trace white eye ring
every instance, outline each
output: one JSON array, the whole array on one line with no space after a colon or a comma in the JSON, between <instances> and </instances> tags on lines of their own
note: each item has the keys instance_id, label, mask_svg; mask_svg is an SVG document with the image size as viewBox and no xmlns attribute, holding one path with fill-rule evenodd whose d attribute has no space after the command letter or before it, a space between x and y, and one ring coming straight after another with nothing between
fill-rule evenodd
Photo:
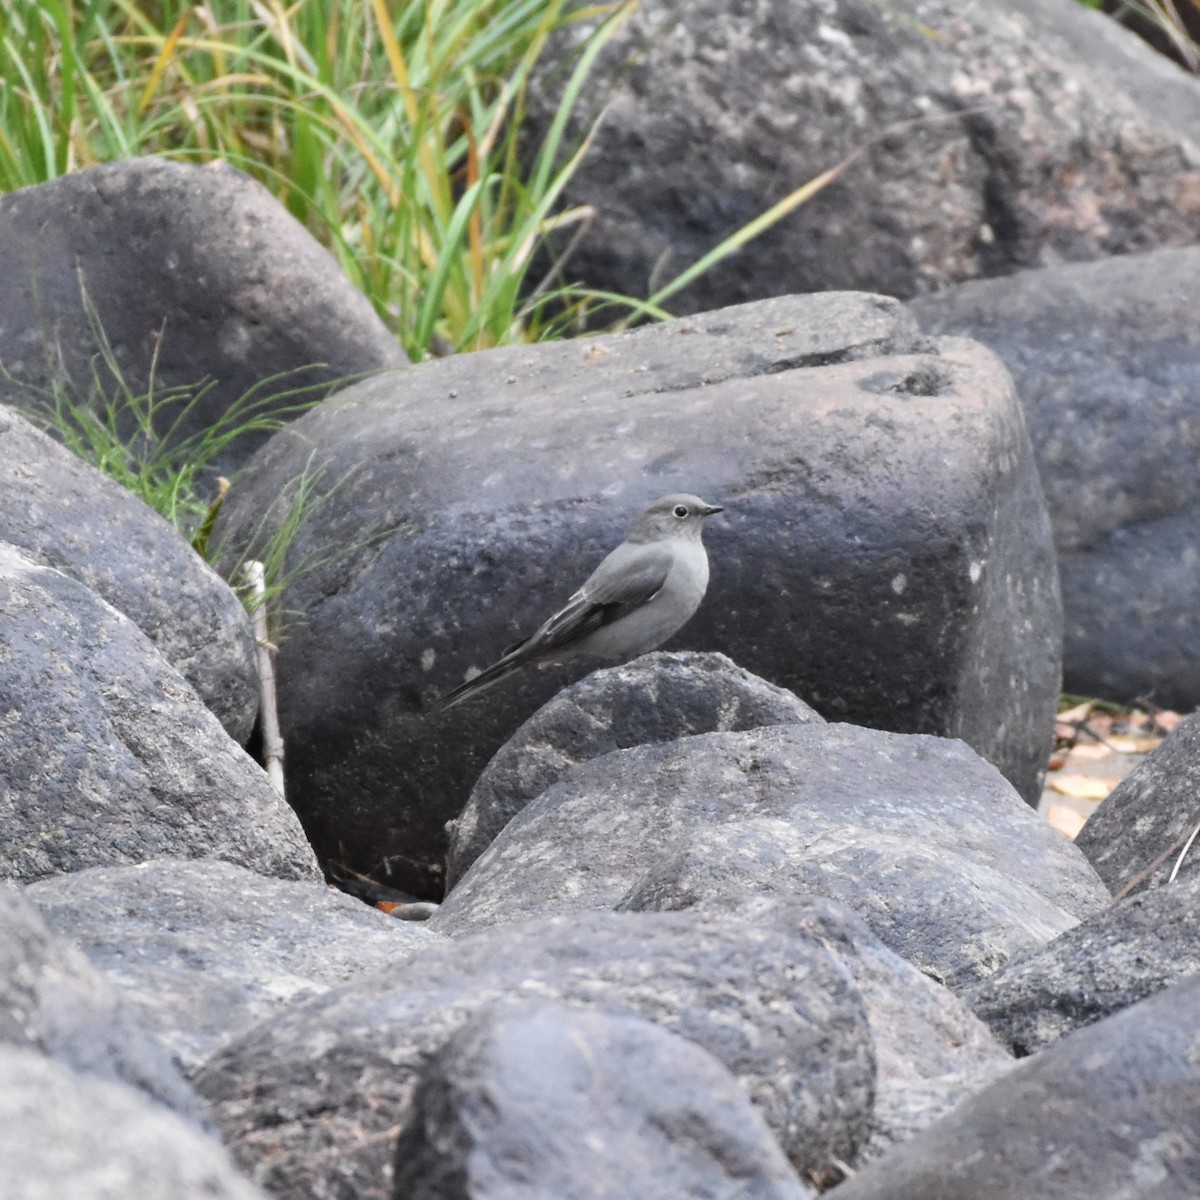
<instances>
[{"instance_id":1,"label":"white eye ring","mask_svg":"<svg viewBox=\"0 0 1200 1200\"><path fill-rule=\"evenodd\" d=\"M674 506L673 513L676 518L683 519L689 515L689 510L687 506L682 504Z\"/></svg>"}]
</instances>

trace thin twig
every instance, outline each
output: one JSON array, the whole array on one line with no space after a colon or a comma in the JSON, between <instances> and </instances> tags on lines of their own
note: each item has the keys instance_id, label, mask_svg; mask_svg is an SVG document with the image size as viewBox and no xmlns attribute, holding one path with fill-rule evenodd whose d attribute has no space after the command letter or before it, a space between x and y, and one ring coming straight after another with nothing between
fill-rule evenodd
<instances>
[{"instance_id":1,"label":"thin twig","mask_svg":"<svg viewBox=\"0 0 1200 1200\"><path fill-rule=\"evenodd\" d=\"M273 663L274 646L269 641L265 597L265 571L262 561L248 560L243 566L253 598L252 608L260 689L260 714L265 764L270 783L280 797L284 797L284 781L283 766L284 746L279 724Z\"/></svg>"},{"instance_id":2,"label":"thin twig","mask_svg":"<svg viewBox=\"0 0 1200 1200\"><path fill-rule=\"evenodd\" d=\"M1157 857L1143 870L1126 883L1113 897L1114 902L1121 900L1135 888L1148 879L1170 856L1196 836L1195 830L1191 833L1183 835Z\"/></svg>"},{"instance_id":3,"label":"thin twig","mask_svg":"<svg viewBox=\"0 0 1200 1200\"><path fill-rule=\"evenodd\" d=\"M1168 884L1173 883L1191 847L1200 831L1200 822L1192 830L1176 862L1168 879Z\"/></svg>"}]
</instances>

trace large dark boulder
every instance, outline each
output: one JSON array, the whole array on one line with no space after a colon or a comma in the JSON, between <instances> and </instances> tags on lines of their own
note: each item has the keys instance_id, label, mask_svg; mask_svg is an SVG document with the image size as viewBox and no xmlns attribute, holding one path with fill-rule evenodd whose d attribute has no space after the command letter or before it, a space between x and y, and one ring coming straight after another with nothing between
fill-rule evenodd
<instances>
[{"instance_id":1,"label":"large dark boulder","mask_svg":"<svg viewBox=\"0 0 1200 1200\"><path fill-rule=\"evenodd\" d=\"M309 878L316 874L316 862L293 813L275 793L263 772L228 735L192 689L132 622L83 585L0 541L0 710L6 714L7 730L0 742L0 878L28 881L90 866L137 862L156 857L218 857L284 878Z\"/></svg>"},{"instance_id":2,"label":"large dark boulder","mask_svg":"<svg viewBox=\"0 0 1200 1200\"><path fill-rule=\"evenodd\" d=\"M263 1193L237 1172L219 1143L124 1085L72 1072L62 1064L25 1049L0 1045L0 1194L7 1200L118 1200L264 1200Z\"/></svg>"},{"instance_id":3,"label":"large dark boulder","mask_svg":"<svg viewBox=\"0 0 1200 1200\"><path fill-rule=\"evenodd\" d=\"M318 882L272 879L218 860L157 860L133 866L95 868L41 880L24 889L53 929L74 940L94 966L116 985L142 1028L153 1033L187 1073L196 1070L216 1049L289 1005L415 953L440 939L426 928L388 916Z\"/></svg>"},{"instance_id":4,"label":"large dark boulder","mask_svg":"<svg viewBox=\"0 0 1200 1200\"><path fill-rule=\"evenodd\" d=\"M741 0L648 0L635 8L601 56L585 93L578 123L604 112L582 165L565 185L564 201L594 208L595 220L571 259L572 274L590 284L642 296L662 285L774 203L857 152L865 154L837 181L667 302L688 313L779 293L855 288L908 297L954 282L1042 264L1190 243L1200 237L1200 84L1102 15L1063 0L1032 0L964 5L956 0L904 0L882 5L863 0L801 0L764 4ZM561 44L543 77L539 127L548 127L557 112L568 46ZM581 22L563 40L577 42L592 27Z\"/></svg>"},{"instance_id":5,"label":"large dark boulder","mask_svg":"<svg viewBox=\"0 0 1200 1200\"><path fill-rule=\"evenodd\" d=\"M964 999L1012 1050L1023 1055L1037 1051L1066 1033L1120 1011L1189 975L1200 974L1200 874L1194 871L1171 885L1132 896L1089 918L1041 948L1023 954L964 993Z\"/></svg>"},{"instance_id":6,"label":"large dark boulder","mask_svg":"<svg viewBox=\"0 0 1200 1200\"><path fill-rule=\"evenodd\" d=\"M251 732L259 704L252 632L246 611L235 595L166 521L125 490L10 410L0 406L0 538L20 548L30 558L79 580L132 620L193 687L235 740L244 744Z\"/></svg>"},{"instance_id":7,"label":"large dark boulder","mask_svg":"<svg viewBox=\"0 0 1200 1200\"><path fill-rule=\"evenodd\" d=\"M1045 942L1109 901L1104 886L1081 854L1027 807L996 771L959 742L838 725L785 725L734 733L716 733L611 753L576 768L514 818L446 899L430 926L453 935L534 915L622 907L635 910L686 909L706 898L755 891L783 897L830 896L857 911L883 943L939 981L958 988L990 973L1019 951Z\"/></svg>"},{"instance_id":8,"label":"large dark boulder","mask_svg":"<svg viewBox=\"0 0 1200 1200\"><path fill-rule=\"evenodd\" d=\"M803 1200L813 1194L801 1184L766 1125L728 1070L697 1045L632 1014L582 1011L544 1002L510 1011L485 1009L449 1039L422 1071L408 1119L397 1140L392 1200L505 1200L512 1197L703 1197L708 1200Z\"/></svg>"},{"instance_id":9,"label":"large dark boulder","mask_svg":"<svg viewBox=\"0 0 1200 1200\"><path fill-rule=\"evenodd\" d=\"M598 913L526 923L426 949L412 961L372 974L322 997L297 1004L216 1054L195 1080L237 1161L272 1191L291 1200L343 1197L377 1200L390 1196L394 1130L408 1120L418 1075L433 1053L481 1009L514 1008L534 999L593 1009L631 1011L707 1050L739 1080L800 1173L835 1180L869 1134L876 1064L864 1009L849 974L818 937L781 926L719 915Z\"/></svg>"},{"instance_id":10,"label":"large dark boulder","mask_svg":"<svg viewBox=\"0 0 1200 1200\"><path fill-rule=\"evenodd\" d=\"M78 405L93 400L95 369L104 401L127 390L133 394L213 384L185 414L179 402L161 403L156 414L158 433L187 437L211 429L248 391L278 375L289 374L258 397L307 383L318 396L350 377L408 361L365 297L355 289L332 258L265 188L223 162L197 166L156 158L132 158L91 168L0 196L0 260L6 267L0 299L0 401L36 409L45 405L53 385L63 381ZM264 438L261 434L227 448L217 465L231 471ZM261 411L284 410L295 400L280 399ZM122 378L114 378L105 358L110 353ZM123 425L134 434L131 414Z\"/></svg>"},{"instance_id":11,"label":"large dark boulder","mask_svg":"<svg viewBox=\"0 0 1200 1200\"><path fill-rule=\"evenodd\" d=\"M445 713L433 701L530 629L585 578L651 497L686 487L728 506L706 533L713 569L706 601L672 645L718 650L827 715L885 728L962 737L1033 799L1042 776L1059 685L1060 609L1048 522L1018 403L998 360L970 342L919 345L896 303L872 296L828 295L776 300L583 343L508 349L427 364L357 384L279 433L256 458L226 502L218 535L234 547L253 542L265 512L278 521L306 469L335 489L295 540L291 564L307 564L281 596L281 607L303 615L283 642L278 664L291 798L323 860L429 895L441 890L446 820L459 814L483 766L524 720L585 668L524 672Z\"/></svg>"},{"instance_id":12,"label":"large dark boulder","mask_svg":"<svg viewBox=\"0 0 1200 1200\"><path fill-rule=\"evenodd\" d=\"M1176 728L1157 748L1142 758L1132 770L1095 809L1075 841L1114 894L1162 885L1168 879L1190 834L1200 822L1200 714L1195 713ZM1200 848L1194 842L1180 867L1180 874L1195 874L1200 866Z\"/></svg>"},{"instance_id":13,"label":"large dark boulder","mask_svg":"<svg viewBox=\"0 0 1200 1200\"><path fill-rule=\"evenodd\" d=\"M1012 373L1023 404L1051 518L1061 573L1065 619L1064 684L1071 691L1131 702L1146 696L1161 706L1189 710L1200 704L1200 585L1195 551L1200 535L1200 329L1194 317L1200 306L1200 246L1120 257L1093 264L1062 265L964 285L913 302L912 308L929 332L969 334L994 349Z\"/></svg>"},{"instance_id":14,"label":"large dark boulder","mask_svg":"<svg viewBox=\"0 0 1200 1200\"><path fill-rule=\"evenodd\" d=\"M612 751L707 732L740 730L773 724L821 722L819 715L791 693L745 671L720 654L657 652L606 670L598 670L556 695L516 731L483 771L461 815L447 827L450 840L446 885L451 888L517 812L578 764Z\"/></svg>"},{"instance_id":15,"label":"large dark boulder","mask_svg":"<svg viewBox=\"0 0 1200 1200\"><path fill-rule=\"evenodd\" d=\"M1196 1052L1196 1031L1200 1016L1200 976L1194 976L1121 1013L1062 1039L960 1106L953 1113L829 1193L838 1200L1117 1200L1135 1197L1159 1200L1192 1200L1200 1190L1200 1130L1196 1118L1196 1099L1200 1089L1200 1064Z\"/></svg>"},{"instance_id":16,"label":"large dark boulder","mask_svg":"<svg viewBox=\"0 0 1200 1200\"><path fill-rule=\"evenodd\" d=\"M77 1073L123 1084L144 1094L155 1104L171 1109L195 1125L206 1123L202 1103L173 1066L165 1049L140 1024L137 1012L71 942L54 934L34 905L10 884L0 882L0 1049L12 1045L56 1060ZM4 1083L0 1093L8 1093L11 1079L1 1073Z\"/></svg>"}]
</instances>

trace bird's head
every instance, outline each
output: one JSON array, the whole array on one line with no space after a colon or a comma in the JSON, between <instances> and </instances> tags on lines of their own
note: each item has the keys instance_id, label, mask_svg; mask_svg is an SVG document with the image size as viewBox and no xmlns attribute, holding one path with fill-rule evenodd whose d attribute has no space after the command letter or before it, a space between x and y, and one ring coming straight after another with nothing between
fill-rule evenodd
<instances>
[{"instance_id":1,"label":"bird's head","mask_svg":"<svg viewBox=\"0 0 1200 1200\"><path fill-rule=\"evenodd\" d=\"M670 538L700 539L704 520L710 516L724 511L723 507L710 504L693 494L673 493L659 498L649 505L635 525L627 541L638 543L650 542Z\"/></svg>"}]
</instances>

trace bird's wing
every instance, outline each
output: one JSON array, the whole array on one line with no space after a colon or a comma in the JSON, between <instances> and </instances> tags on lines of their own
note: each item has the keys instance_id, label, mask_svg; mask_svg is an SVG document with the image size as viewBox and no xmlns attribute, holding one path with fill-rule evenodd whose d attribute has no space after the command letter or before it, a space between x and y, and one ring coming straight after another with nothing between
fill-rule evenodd
<instances>
[{"instance_id":1,"label":"bird's wing","mask_svg":"<svg viewBox=\"0 0 1200 1200\"><path fill-rule=\"evenodd\" d=\"M565 605L528 638L509 646L497 661L478 675L453 689L438 701L438 708L448 708L492 685L526 663L553 658L556 651L570 646L594 630L610 623L651 600L663 586L675 559L670 547L663 544L631 545L627 543L616 548Z\"/></svg>"},{"instance_id":2,"label":"bird's wing","mask_svg":"<svg viewBox=\"0 0 1200 1200\"><path fill-rule=\"evenodd\" d=\"M665 583L674 560L671 548L662 543L643 545L622 545L610 554L581 588L524 644L540 653L570 646L596 629L609 624L651 600Z\"/></svg>"}]
</instances>

